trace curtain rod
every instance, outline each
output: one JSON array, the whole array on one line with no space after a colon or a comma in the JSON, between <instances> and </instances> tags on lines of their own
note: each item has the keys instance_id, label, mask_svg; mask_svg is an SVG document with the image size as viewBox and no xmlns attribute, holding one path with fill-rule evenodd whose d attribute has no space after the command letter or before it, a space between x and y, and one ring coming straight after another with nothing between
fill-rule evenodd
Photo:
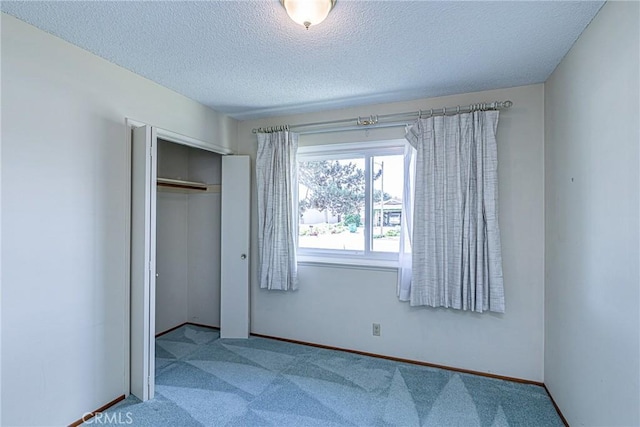
<instances>
[{"instance_id":1,"label":"curtain rod","mask_svg":"<svg viewBox=\"0 0 640 427\"><path fill-rule=\"evenodd\" d=\"M508 100L506 101L496 101L488 103L477 103L464 106L446 107L436 109L420 110L412 112L399 113L380 115L371 115L368 117L361 117L320 122L315 122L292 125L285 125L256 128L252 129L252 133L268 133L286 130L296 131L302 134L321 133L386 127L405 126L416 119L479 111L507 109L513 105L512 101Z\"/></svg>"}]
</instances>

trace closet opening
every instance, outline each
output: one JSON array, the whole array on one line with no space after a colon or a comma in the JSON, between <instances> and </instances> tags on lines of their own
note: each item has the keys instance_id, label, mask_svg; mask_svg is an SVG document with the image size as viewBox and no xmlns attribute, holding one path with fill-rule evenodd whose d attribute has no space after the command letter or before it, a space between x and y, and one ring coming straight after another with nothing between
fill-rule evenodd
<instances>
[{"instance_id":1,"label":"closet opening","mask_svg":"<svg viewBox=\"0 0 640 427\"><path fill-rule=\"evenodd\" d=\"M249 256L250 190L250 161L248 156L233 155L229 149L157 128L127 120L131 130L131 185L129 313L124 323L130 326L127 352L130 362L125 374L125 388L144 402L154 397L156 361L160 367L184 356L186 340L164 339L156 346L156 336L187 323L221 329L221 336L229 338L247 338L249 330Z\"/></svg>"},{"instance_id":2,"label":"closet opening","mask_svg":"<svg viewBox=\"0 0 640 427\"><path fill-rule=\"evenodd\" d=\"M155 335L161 334L185 323L191 323L218 328L220 324L220 255L221 207L221 154L158 139L157 154L156 257L156 284Z\"/></svg>"}]
</instances>

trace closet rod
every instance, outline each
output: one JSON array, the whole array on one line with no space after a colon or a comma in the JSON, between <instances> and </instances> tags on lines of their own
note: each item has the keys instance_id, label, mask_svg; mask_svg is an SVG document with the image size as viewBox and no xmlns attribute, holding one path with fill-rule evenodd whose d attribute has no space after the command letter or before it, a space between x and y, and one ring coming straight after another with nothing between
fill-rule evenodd
<instances>
[{"instance_id":1,"label":"closet rod","mask_svg":"<svg viewBox=\"0 0 640 427\"><path fill-rule=\"evenodd\" d=\"M514 103L509 100L504 101L497 101L486 103L477 103L464 106L446 107L436 109L420 110L411 112L387 114L383 115L371 115L368 117L361 117L335 120L320 122L315 122L292 125L285 125L265 127L261 127L252 129L252 133L268 133L286 130L294 130L299 133L305 134L331 132L362 129L363 128L372 128L404 126L417 119L478 111L498 110L510 108Z\"/></svg>"},{"instance_id":2,"label":"closet rod","mask_svg":"<svg viewBox=\"0 0 640 427\"><path fill-rule=\"evenodd\" d=\"M158 182L157 185L159 186L171 188L176 188L194 190L205 191L208 189L198 186L194 186L181 184L163 183Z\"/></svg>"},{"instance_id":3,"label":"closet rod","mask_svg":"<svg viewBox=\"0 0 640 427\"><path fill-rule=\"evenodd\" d=\"M203 183L192 182L188 181L177 180L165 178L157 178L157 185L163 187L185 189L192 190L207 191L207 185Z\"/></svg>"}]
</instances>

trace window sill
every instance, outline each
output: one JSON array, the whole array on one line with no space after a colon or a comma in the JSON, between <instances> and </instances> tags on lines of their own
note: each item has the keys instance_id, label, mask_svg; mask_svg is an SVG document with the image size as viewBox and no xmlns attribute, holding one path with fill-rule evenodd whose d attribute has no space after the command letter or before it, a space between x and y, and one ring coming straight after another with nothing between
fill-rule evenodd
<instances>
[{"instance_id":1,"label":"window sill","mask_svg":"<svg viewBox=\"0 0 640 427\"><path fill-rule=\"evenodd\" d=\"M398 260L366 259L343 257L326 257L307 255L298 255L298 265L307 266L315 266L341 268L387 271L397 271L398 267Z\"/></svg>"}]
</instances>

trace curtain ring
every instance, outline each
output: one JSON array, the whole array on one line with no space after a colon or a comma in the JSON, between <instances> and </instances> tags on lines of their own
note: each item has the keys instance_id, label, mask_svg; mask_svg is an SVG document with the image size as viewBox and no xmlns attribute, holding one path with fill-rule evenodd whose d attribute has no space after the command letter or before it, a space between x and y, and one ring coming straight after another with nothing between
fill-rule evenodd
<instances>
[{"instance_id":1,"label":"curtain ring","mask_svg":"<svg viewBox=\"0 0 640 427\"><path fill-rule=\"evenodd\" d=\"M433 117L434 112L433 114L433 108L431 108L430 111L430 117Z\"/></svg>"},{"instance_id":2,"label":"curtain ring","mask_svg":"<svg viewBox=\"0 0 640 427\"><path fill-rule=\"evenodd\" d=\"M422 111L423 110L419 109L418 114L418 119L421 119L422 117Z\"/></svg>"},{"instance_id":3,"label":"curtain ring","mask_svg":"<svg viewBox=\"0 0 640 427\"><path fill-rule=\"evenodd\" d=\"M457 114L461 113L460 112L460 107L458 104L457 109L456 115Z\"/></svg>"}]
</instances>

